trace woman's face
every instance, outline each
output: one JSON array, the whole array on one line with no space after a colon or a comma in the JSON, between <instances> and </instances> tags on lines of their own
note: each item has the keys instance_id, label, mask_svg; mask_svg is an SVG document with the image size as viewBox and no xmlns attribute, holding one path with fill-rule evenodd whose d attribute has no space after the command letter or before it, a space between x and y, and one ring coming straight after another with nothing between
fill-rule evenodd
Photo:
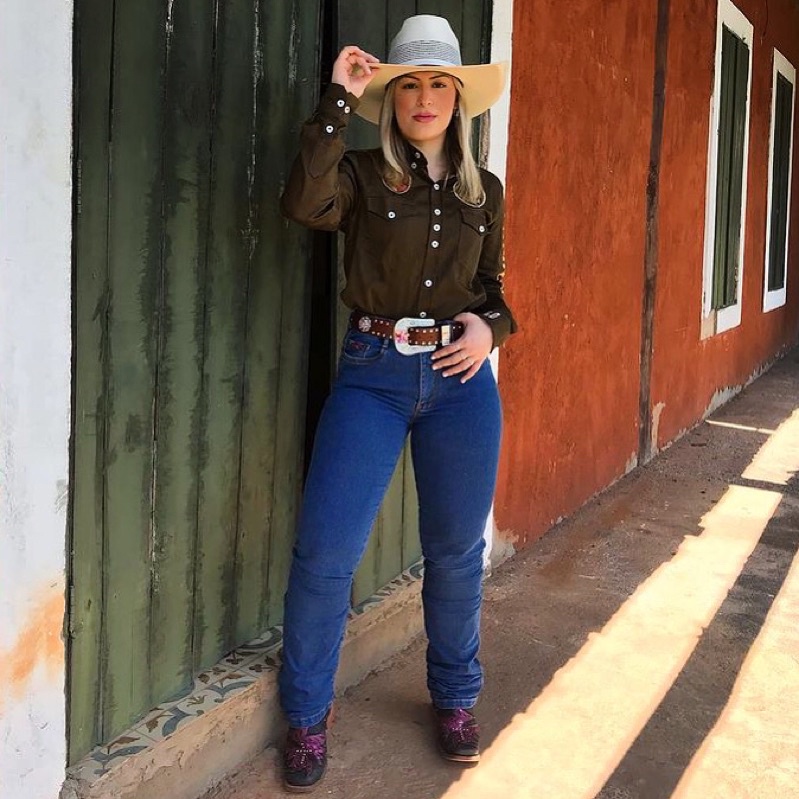
<instances>
[{"instance_id":1,"label":"woman's face","mask_svg":"<svg viewBox=\"0 0 799 799\"><path fill-rule=\"evenodd\" d=\"M401 133L411 144L443 142L447 128L451 120L457 99L457 91L454 78L444 73L428 72L420 72L401 76L397 80L394 98L394 106L395 116Z\"/></svg>"}]
</instances>

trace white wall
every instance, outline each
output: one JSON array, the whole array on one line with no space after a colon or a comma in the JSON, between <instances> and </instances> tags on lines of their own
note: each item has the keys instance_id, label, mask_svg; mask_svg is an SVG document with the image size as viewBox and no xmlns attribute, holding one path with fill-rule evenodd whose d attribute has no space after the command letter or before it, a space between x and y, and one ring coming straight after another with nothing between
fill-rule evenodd
<instances>
[{"instance_id":1,"label":"white wall","mask_svg":"<svg viewBox=\"0 0 799 799\"><path fill-rule=\"evenodd\" d=\"M72 0L0 0L0 799L56 799L64 776L65 746L64 646L63 637L66 511L70 399L71 149L71 52Z\"/></svg>"}]
</instances>

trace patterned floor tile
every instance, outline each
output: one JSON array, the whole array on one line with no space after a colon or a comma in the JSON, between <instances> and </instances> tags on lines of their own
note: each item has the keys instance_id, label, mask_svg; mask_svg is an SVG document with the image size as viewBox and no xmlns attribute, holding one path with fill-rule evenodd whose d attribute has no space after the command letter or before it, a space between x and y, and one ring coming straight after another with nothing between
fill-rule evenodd
<instances>
[{"instance_id":1,"label":"patterned floor tile","mask_svg":"<svg viewBox=\"0 0 799 799\"><path fill-rule=\"evenodd\" d=\"M232 652L221 661L235 669L241 669L249 662L279 647L282 642L282 626L276 626L268 630L265 634L242 645Z\"/></svg>"},{"instance_id":2,"label":"patterned floor tile","mask_svg":"<svg viewBox=\"0 0 799 799\"><path fill-rule=\"evenodd\" d=\"M216 695L215 703L220 704L235 695L245 690L256 682L256 678L253 674L243 671L231 671L223 677L212 684L207 690Z\"/></svg>"},{"instance_id":3,"label":"patterned floor tile","mask_svg":"<svg viewBox=\"0 0 799 799\"><path fill-rule=\"evenodd\" d=\"M219 663L197 675L194 679L194 693L217 682L222 678L230 673L233 669L228 663Z\"/></svg>"},{"instance_id":4,"label":"patterned floor tile","mask_svg":"<svg viewBox=\"0 0 799 799\"><path fill-rule=\"evenodd\" d=\"M242 671L251 675L257 677L267 672L279 670L282 660L282 650L274 649L271 652L263 654L257 657L243 666Z\"/></svg>"},{"instance_id":5,"label":"patterned floor tile","mask_svg":"<svg viewBox=\"0 0 799 799\"><path fill-rule=\"evenodd\" d=\"M134 730L119 736L107 745L96 747L83 760L68 769L68 775L90 781L109 772L117 762L143 751L153 745L153 741L148 735Z\"/></svg>"},{"instance_id":6,"label":"patterned floor tile","mask_svg":"<svg viewBox=\"0 0 799 799\"><path fill-rule=\"evenodd\" d=\"M69 769L69 775L91 781L109 772L116 763L147 749L157 742L168 737L192 719L202 715L253 685L262 674L279 670L282 660L282 626L278 625L270 629L262 636L246 643L230 653L217 664L197 675L183 695L168 703L164 703L154 708L132 729L105 746L98 747L77 764ZM424 572L421 560L359 605L351 609L349 617L354 618L384 601L398 591L419 580Z\"/></svg>"},{"instance_id":7,"label":"patterned floor tile","mask_svg":"<svg viewBox=\"0 0 799 799\"><path fill-rule=\"evenodd\" d=\"M164 710L148 719L144 724L134 730L149 736L154 740L158 741L170 736L180 727L193 718L202 715L218 703L214 700L219 696L208 687L185 698L173 706L167 706Z\"/></svg>"}]
</instances>

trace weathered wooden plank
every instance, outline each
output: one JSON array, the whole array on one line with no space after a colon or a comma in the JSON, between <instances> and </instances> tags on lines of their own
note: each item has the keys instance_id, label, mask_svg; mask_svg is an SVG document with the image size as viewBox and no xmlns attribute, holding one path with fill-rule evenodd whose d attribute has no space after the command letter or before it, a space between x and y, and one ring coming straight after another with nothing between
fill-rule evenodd
<instances>
[{"instance_id":1,"label":"weathered wooden plank","mask_svg":"<svg viewBox=\"0 0 799 799\"><path fill-rule=\"evenodd\" d=\"M166 33L165 5L155 0L117 0L114 36L113 97L109 231L109 268L111 292L108 344L109 361L107 478L105 503L108 528L105 563L106 592L104 650L105 659L103 740L125 729L138 714L150 707L149 661L150 564L152 552L153 405L157 343L157 316L161 254L161 148L163 88L163 62Z\"/></svg>"},{"instance_id":2,"label":"weathered wooden plank","mask_svg":"<svg viewBox=\"0 0 799 799\"><path fill-rule=\"evenodd\" d=\"M404 453L404 469L403 476L404 494L402 550L402 568L405 569L420 560L422 554L419 531L418 496L415 483L415 477L409 446Z\"/></svg>"},{"instance_id":3,"label":"weathered wooden plank","mask_svg":"<svg viewBox=\"0 0 799 799\"><path fill-rule=\"evenodd\" d=\"M248 274L246 372L242 425L241 482L239 502L239 522L236 545L236 639L243 642L260 631L263 599L268 582L268 552L273 531L273 504L283 499L274 494L276 425L279 381L279 360L283 314L289 315L292 310L283 308L281 294L283 274L299 266L290 263L290 253L273 252L275 231L262 229L264 193L277 194L279 184L273 177L283 159L279 143L286 121L281 101L286 99L281 84L289 67L290 14L286 3L280 3L267 11L261 3L256 12L254 46L258 52L247 78L252 96L251 132L248 138L255 177L250 200L253 226L258 230Z\"/></svg>"},{"instance_id":4,"label":"weathered wooden plank","mask_svg":"<svg viewBox=\"0 0 799 799\"><path fill-rule=\"evenodd\" d=\"M353 583L352 602L357 604L370 596L402 571L402 553L404 502L404 457L401 457L388 488L372 532L360 567L356 573Z\"/></svg>"},{"instance_id":5,"label":"weathered wooden plank","mask_svg":"<svg viewBox=\"0 0 799 799\"><path fill-rule=\"evenodd\" d=\"M69 566L70 598L69 611L68 760L73 764L99 742L100 678L100 648L103 601L103 513L105 434L104 365L106 356L107 244L109 104L113 5L99 0L86 0L76 6L75 20L76 32L76 134L75 143L76 187L75 255L78 266L75 278L75 383Z\"/></svg>"},{"instance_id":6,"label":"weathered wooden plank","mask_svg":"<svg viewBox=\"0 0 799 799\"><path fill-rule=\"evenodd\" d=\"M259 234L252 261L249 281L247 351L247 376L244 408L240 511L237 551L237 640L244 640L265 629L271 616L280 615L302 472L307 339L305 306L310 236L305 230L289 230L279 211L279 197L295 147L298 121L290 118L296 107L295 93L300 92L311 106L316 83L318 52L316 45L318 10L311 4L286 3L279 6L262 4L259 19L259 69L254 78L255 117L253 130L257 181L254 199Z\"/></svg>"},{"instance_id":7,"label":"weathered wooden plank","mask_svg":"<svg viewBox=\"0 0 799 799\"><path fill-rule=\"evenodd\" d=\"M213 126L212 175L209 215L207 279L203 342L205 356L203 393L198 413L198 428L202 431L195 574L194 671L209 665L234 645L236 534L238 518L241 437L241 417L246 339L246 306L248 269L256 234L252 209L253 181L251 141L252 127L254 42L256 30L252 4L244 0L232 0L218 5L214 82L215 114Z\"/></svg>"},{"instance_id":8,"label":"weathered wooden plank","mask_svg":"<svg viewBox=\"0 0 799 799\"><path fill-rule=\"evenodd\" d=\"M419 14L431 14L444 17L449 21L457 36L460 32L462 8L462 0L418 0L417 6Z\"/></svg>"},{"instance_id":9,"label":"weathered wooden plank","mask_svg":"<svg viewBox=\"0 0 799 799\"><path fill-rule=\"evenodd\" d=\"M195 420L201 393L203 358L202 324L205 284L205 263L210 169L211 83L213 6L204 0L177 0L169 5L164 102L163 157L163 189L164 241L161 280L160 332L158 353L156 411L152 605L150 621L150 681L155 702L172 695L192 683L192 631L195 547L197 523L198 433Z\"/></svg>"},{"instance_id":10,"label":"weathered wooden plank","mask_svg":"<svg viewBox=\"0 0 799 799\"><path fill-rule=\"evenodd\" d=\"M461 0L460 19L456 31L459 35L463 64L472 64L484 62L490 60L490 40L492 27L491 22L491 0ZM451 20L454 28L455 21Z\"/></svg>"},{"instance_id":11,"label":"weathered wooden plank","mask_svg":"<svg viewBox=\"0 0 799 799\"><path fill-rule=\"evenodd\" d=\"M388 49L391 41L398 32L404 20L418 13L416 0L391 0L391 2L386 2L386 21L385 42L380 51L375 53L380 59L386 59L388 56Z\"/></svg>"},{"instance_id":12,"label":"weathered wooden plank","mask_svg":"<svg viewBox=\"0 0 799 799\"><path fill-rule=\"evenodd\" d=\"M290 60L284 94L280 95L291 121L283 119L279 134L275 131L283 156L279 162L267 162L263 216L264 240L274 242L268 256L271 268L282 270L282 314L274 462L278 465L274 472L272 528L269 542L267 591L260 618L266 626L282 620L283 595L285 590L302 487L305 437L305 418L310 296L310 271L307 266L313 256L313 237L295 225L289 225L281 218L277 202L295 149L302 109L311 108L317 94L320 51L319 13L315 4L293 0L289 45ZM285 253L290 257L291 267L285 268ZM282 58L279 51L276 55L278 63Z\"/></svg>"},{"instance_id":13,"label":"weathered wooden plank","mask_svg":"<svg viewBox=\"0 0 799 799\"><path fill-rule=\"evenodd\" d=\"M339 41L335 49L336 55L346 44L356 44L383 60L387 53L387 36L394 36L387 33L387 3L381 2L360 3L353 0L341 0L338 6L339 17L338 22ZM358 116L354 115L348 126L347 135L347 145L350 149L375 147L379 145L377 127Z\"/></svg>"},{"instance_id":14,"label":"weathered wooden plank","mask_svg":"<svg viewBox=\"0 0 799 799\"><path fill-rule=\"evenodd\" d=\"M362 563L356 573L353 583L352 602L359 603L401 571L402 531L402 495L401 470L397 471L393 477L371 534ZM382 59L387 56L389 42L401 25L402 19L396 17L399 6L408 4L372 3L367 6L350 1L339 4L339 47L353 40ZM348 146L355 148L373 147L378 145L377 127L357 117L349 126L347 136ZM339 340L344 331L349 310L338 303L338 318ZM344 251L341 242L338 250ZM413 14L413 9L403 9Z\"/></svg>"}]
</instances>

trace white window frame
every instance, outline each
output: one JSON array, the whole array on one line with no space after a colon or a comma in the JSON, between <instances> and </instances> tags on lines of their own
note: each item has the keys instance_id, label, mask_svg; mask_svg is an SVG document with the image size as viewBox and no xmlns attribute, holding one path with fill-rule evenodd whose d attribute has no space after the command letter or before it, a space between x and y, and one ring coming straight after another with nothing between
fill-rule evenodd
<instances>
[{"instance_id":1,"label":"white window frame","mask_svg":"<svg viewBox=\"0 0 799 799\"><path fill-rule=\"evenodd\" d=\"M747 197L749 133L750 124L752 71L754 44L753 27L745 15L729 0L718 0L714 85L711 99L706 198L705 233L703 267L703 294L701 335L703 339L723 332L740 325L744 263ZM741 204L741 222L736 301L734 305L718 310L712 308L717 178L717 166L720 114L722 42L723 27L726 27L748 46L749 60L744 138Z\"/></svg>"},{"instance_id":2,"label":"white window frame","mask_svg":"<svg viewBox=\"0 0 799 799\"><path fill-rule=\"evenodd\" d=\"M763 313L785 306L787 294L787 284L788 246L791 215L791 186L793 159L793 140L796 90L796 71L792 64L775 47L774 52L771 118L768 171L768 200L767 205ZM783 266L783 288L769 291L768 286L771 238L772 203L773 199L773 170L777 80L780 73L792 86L792 101L789 143L789 165L786 230L785 249L785 260Z\"/></svg>"}]
</instances>

